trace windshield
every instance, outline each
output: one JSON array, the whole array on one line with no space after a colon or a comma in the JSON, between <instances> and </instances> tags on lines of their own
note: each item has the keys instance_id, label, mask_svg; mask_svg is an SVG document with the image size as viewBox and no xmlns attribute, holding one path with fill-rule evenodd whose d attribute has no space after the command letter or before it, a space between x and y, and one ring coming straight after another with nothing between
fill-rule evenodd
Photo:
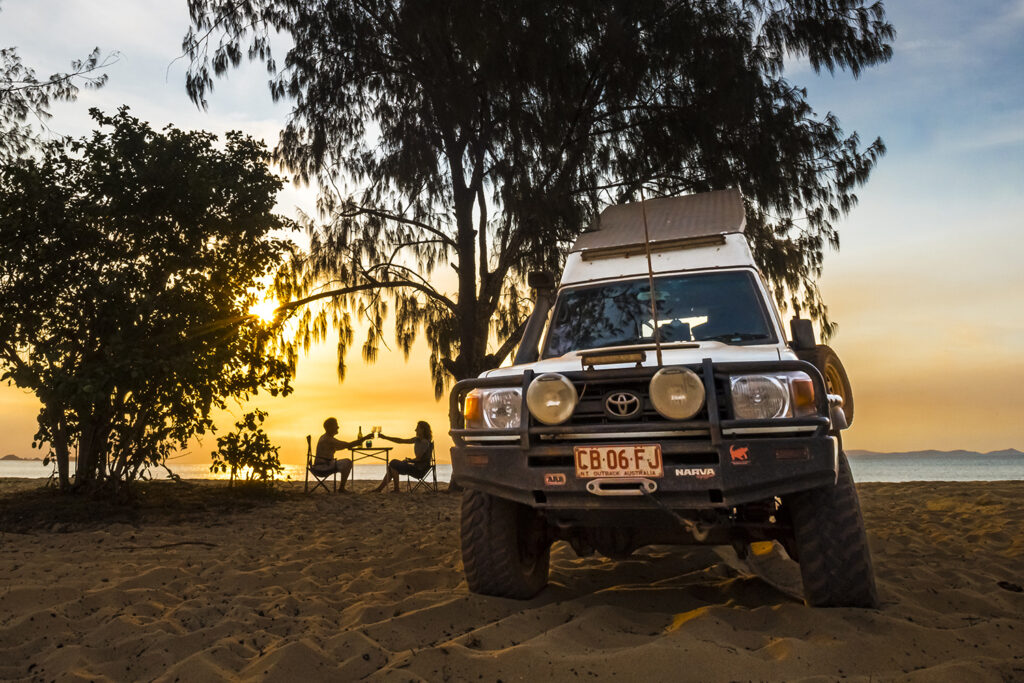
<instances>
[{"instance_id":1,"label":"windshield","mask_svg":"<svg viewBox=\"0 0 1024 683\"><path fill-rule=\"evenodd\" d=\"M659 336L662 343L716 341L730 344L773 343L775 338L752 273L733 271L656 277L655 282ZM556 302L543 357L557 357L574 350L653 343L654 326L652 322L649 284L647 278L562 290Z\"/></svg>"}]
</instances>

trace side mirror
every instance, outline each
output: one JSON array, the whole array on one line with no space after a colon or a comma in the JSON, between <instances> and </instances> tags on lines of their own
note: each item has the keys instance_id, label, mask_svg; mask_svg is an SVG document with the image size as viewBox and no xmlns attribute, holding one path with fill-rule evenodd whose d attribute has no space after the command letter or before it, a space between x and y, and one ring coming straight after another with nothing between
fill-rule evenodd
<instances>
[{"instance_id":1,"label":"side mirror","mask_svg":"<svg viewBox=\"0 0 1024 683\"><path fill-rule=\"evenodd\" d=\"M810 350L816 348L816 341L813 326L811 320L796 317L791 319L790 323L791 339L790 346L795 350Z\"/></svg>"}]
</instances>

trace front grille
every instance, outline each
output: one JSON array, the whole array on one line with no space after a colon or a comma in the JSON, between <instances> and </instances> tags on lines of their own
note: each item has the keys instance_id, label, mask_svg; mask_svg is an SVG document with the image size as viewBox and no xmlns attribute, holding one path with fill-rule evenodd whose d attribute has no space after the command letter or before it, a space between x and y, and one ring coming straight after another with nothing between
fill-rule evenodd
<instances>
[{"instance_id":1,"label":"front grille","mask_svg":"<svg viewBox=\"0 0 1024 683\"><path fill-rule=\"evenodd\" d=\"M564 426L583 427L599 425L622 426L634 431L639 427L646 427L651 430L670 429L674 430L705 429L708 418L707 401L698 413L689 420L684 422L666 420L655 409L651 403L649 395L649 378L626 380L621 379L574 381L579 399L576 409ZM611 416L605 411L605 400L609 395L624 391L631 392L639 398L641 406L638 414L625 419ZM724 380L716 378L715 382L719 419L728 419L726 388ZM531 420L531 425L536 426L543 426L536 422Z\"/></svg>"}]
</instances>

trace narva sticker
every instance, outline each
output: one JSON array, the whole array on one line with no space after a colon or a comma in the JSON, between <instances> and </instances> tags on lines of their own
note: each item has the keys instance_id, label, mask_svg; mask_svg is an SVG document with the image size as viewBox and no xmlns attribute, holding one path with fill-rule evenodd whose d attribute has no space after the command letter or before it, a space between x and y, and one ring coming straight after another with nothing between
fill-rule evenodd
<instances>
[{"instance_id":1,"label":"narva sticker","mask_svg":"<svg viewBox=\"0 0 1024 683\"><path fill-rule=\"evenodd\" d=\"M694 477L701 480L711 478L716 475L714 468L678 468L674 471L676 476L685 477Z\"/></svg>"}]
</instances>

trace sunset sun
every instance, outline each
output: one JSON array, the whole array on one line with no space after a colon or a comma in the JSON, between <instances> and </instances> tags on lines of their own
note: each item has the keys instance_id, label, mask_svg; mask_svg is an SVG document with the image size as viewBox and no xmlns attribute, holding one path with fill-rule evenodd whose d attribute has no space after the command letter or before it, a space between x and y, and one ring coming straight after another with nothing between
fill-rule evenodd
<instances>
[{"instance_id":1,"label":"sunset sun","mask_svg":"<svg viewBox=\"0 0 1024 683\"><path fill-rule=\"evenodd\" d=\"M269 323L273 322L275 318L275 313L279 305L277 301L273 299L269 299L253 305L249 308L248 313L259 318L262 322Z\"/></svg>"}]
</instances>

